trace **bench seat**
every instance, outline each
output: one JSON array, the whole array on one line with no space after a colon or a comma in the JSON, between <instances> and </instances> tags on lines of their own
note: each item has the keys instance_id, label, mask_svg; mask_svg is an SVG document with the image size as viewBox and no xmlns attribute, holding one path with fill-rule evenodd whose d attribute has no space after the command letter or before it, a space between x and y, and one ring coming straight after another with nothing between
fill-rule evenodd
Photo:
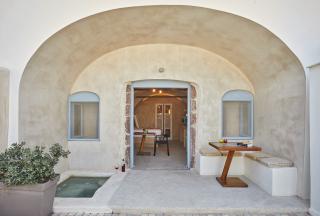
<instances>
[{"instance_id":1,"label":"bench seat","mask_svg":"<svg viewBox=\"0 0 320 216\"><path fill-rule=\"evenodd\" d=\"M292 196L297 194L296 190L297 180L297 170L291 161L283 158L275 157L270 154L262 152L253 152L247 153L235 152L235 156L232 161L229 171L229 175L244 175L267 192L273 196ZM213 148L206 147L200 149L197 158L196 168L200 175L221 175L226 158L227 152L221 152Z\"/></svg>"},{"instance_id":2,"label":"bench seat","mask_svg":"<svg viewBox=\"0 0 320 216\"><path fill-rule=\"evenodd\" d=\"M266 166L270 168L274 168L287 167L292 167L293 165L294 164L290 161L286 159L275 157L272 157L268 158L259 158L258 161L259 162Z\"/></svg>"},{"instance_id":3,"label":"bench seat","mask_svg":"<svg viewBox=\"0 0 320 216\"><path fill-rule=\"evenodd\" d=\"M246 156L244 157L247 157L253 160L257 160L261 158L267 158L272 157L272 155L267 153L261 152L250 152L252 153L247 153L243 154Z\"/></svg>"},{"instance_id":4,"label":"bench seat","mask_svg":"<svg viewBox=\"0 0 320 216\"><path fill-rule=\"evenodd\" d=\"M269 154L262 152L255 152L253 153L246 153L245 156L246 157L253 160L257 161L268 167L272 168L287 167L291 167L293 166L293 162L289 160L283 158L275 157Z\"/></svg>"},{"instance_id":5,"label":"bench seat","mask_svg":"<svg viewBox=\"0 0 320 216\"><path fill-rule=\"evenodd\" d=\"M282 158L279 162L279 158L274 157L266 158L259 158L258 160L254 160L248 157L244 157L244 175L250 179L253 182L259 186L264 190L273 196L293 196L297 194L296 188L297 186L297 170L295 166L294 168L292 162ZM287 163L283 163L284 160Z\"/></svg>"},{"instance_id":6,"label":"bench seat","mask_svg":"<svg viewBox=\"0 0 320 216\"><path fill-rule=\"evenodd\" d=\"M224 151L219 151L216 149L212 147L204 147L200 149L199 152L202 156L226 156L228 152ZM234 155L234 157L239 157L244 155L240 152L235 152Z\"/></svg>"}]
</instances>

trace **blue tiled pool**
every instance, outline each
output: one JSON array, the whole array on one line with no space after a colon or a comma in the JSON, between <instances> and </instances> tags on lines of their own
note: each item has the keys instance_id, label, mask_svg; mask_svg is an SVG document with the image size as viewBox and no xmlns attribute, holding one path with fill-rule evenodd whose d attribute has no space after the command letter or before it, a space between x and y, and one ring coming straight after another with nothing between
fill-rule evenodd
<instances>
[{"instance_id":1,"label":"blue tiled pool","mask_svg":"<svg viewBox=\"0 0 320 216\"><path fill-rule=\"evenodd\" d=\"M92 197L97 190L110 178L108 177L82 177L72 176L67 179L59 184L57 188L56 195L54 196L59 197L80 198L88 198Z\"/></svg>"}]
</instances>

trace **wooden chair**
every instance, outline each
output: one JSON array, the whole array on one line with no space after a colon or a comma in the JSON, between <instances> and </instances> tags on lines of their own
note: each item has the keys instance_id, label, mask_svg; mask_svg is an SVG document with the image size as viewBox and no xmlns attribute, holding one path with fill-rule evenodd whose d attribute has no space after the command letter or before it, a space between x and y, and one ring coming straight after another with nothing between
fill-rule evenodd
<instances>
[{"instance_id":1,"label":"wooden chair","mask_svg":"<svg viewBox=\"0 0 320 216\"><path fill-rule=\"evenodd\" d=\"M170 130L168 129L166 129L164 134L160 135L156 135L155 137L154 144L154 157L156 154L156 145L166 144L167 146L167 152L168 156L170 156L169 145L169 140L168 140L170 136Z\"/></svg>"}]
</instances>

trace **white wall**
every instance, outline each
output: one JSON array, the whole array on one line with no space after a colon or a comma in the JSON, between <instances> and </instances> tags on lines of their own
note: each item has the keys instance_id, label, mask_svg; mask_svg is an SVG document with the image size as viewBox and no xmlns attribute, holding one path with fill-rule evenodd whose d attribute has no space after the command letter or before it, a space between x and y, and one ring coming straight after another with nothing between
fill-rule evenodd
<instances>
[{"instance_id":1,"label":"white wall","mask_svg":"<svg viewBox=\"0 0 320 216\"><path fill-rule=\"evenodd\" d=\"M309 76L310 82L309 80L310 92L310 128L310 157L311 161L310 165L311 179L311 200L310 213L313 215L320 215L320 168L319 170L320 162L320 64L310 68Z\"/></svg>"},{"instance_id":2,"label":"white wall","mask_svg":"<svg viewBox=\"0 0 320 216\"><path fill-rule=\"evenodd\" d=\"M17 141L18 135L18 94L19 82L23 71L29 59L40 45L42 43L53 34L67 25L84 17L100 12L112 9L132 6L168 4L169 5L190 5L210 8L224 11L236 14L252 20L266 27L275 34L289 46L302 62L304 66L310 65L320 60L320 55L319 51L320 45L320 28L317 28L319 19L320 1L316 0L309 0L305 1L295 0L284 0L280 1L276 0L261 1L251 0L232 0L228 1L222 0L191 0L187 1L183 0L155 0L151 1L143 0L124 0L120 1L114 0L105 1L99 0L84 0L80 1L74 0L65 1L61 0L52 1L27 0L29 1L9 0L1 0L0 15L0 66L6 67L11 71L9 129L9 142Z\"/></svg>"}]
</instances>

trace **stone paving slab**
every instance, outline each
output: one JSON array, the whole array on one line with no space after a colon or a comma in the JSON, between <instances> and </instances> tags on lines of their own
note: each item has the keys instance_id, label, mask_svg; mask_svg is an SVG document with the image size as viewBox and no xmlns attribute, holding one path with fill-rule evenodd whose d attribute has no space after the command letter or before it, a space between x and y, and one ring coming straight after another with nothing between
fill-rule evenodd
<instances>
[{"instance_id":1,"label":"stone paving slab","mask_svg":"<svg viewBox=\"0 0 320 216\"><path fill-rule=\"evenodd\" d=\"M122 180L117 188L111 196L111 200L98 199L111 209L108 211L104 211L100 209L86 209L82 210L77 199L77 208L71 209L59 209L51 216L136 216L140 215L147 216L308 216L308 203L296 197L274 197L268 194L251 182L246 179L249 184L249 188L222 188L215 180L213 176L200 176L192 171L168 171L164 170L148 171L131 170ZM104 213L84 213L86 212L106 212ZM79 211L76 213L71 213L70 211Z\"/></svg>"},{"instance_id":2,"label":"stone paving slab","mask_svg":"<svg viewBox=\"0 0 320 216\"><path fill-rule=\"evenodd\" d=\"M242 177L248 184L249 188L224 188L216 181L214 176L200 176L197 172L191 171L143 170L145 171L135 170L131 170L122 181L121 185L115 193L108 204L113 213L137 214L148 213L164 213L173 215L186 214L222 214L257 215L261 214L270 215L276 213L303 213L308 211L308 204L303 200L295 196L289 197L280 197L272 196L244 177Z\"/></svg>"},{"instance_id":3,"label":"stone paving slab","mask_svg":"<svg viewBox=\"0 0 320 216\"><path fill-rule=\"evenodd\" d=\"M56 213L51 216L141 216L139 215L144 216L309 216L309 214L307 213L286 213L262 214L114 214L94 213Z\"/></svg>"}]
</instances>

